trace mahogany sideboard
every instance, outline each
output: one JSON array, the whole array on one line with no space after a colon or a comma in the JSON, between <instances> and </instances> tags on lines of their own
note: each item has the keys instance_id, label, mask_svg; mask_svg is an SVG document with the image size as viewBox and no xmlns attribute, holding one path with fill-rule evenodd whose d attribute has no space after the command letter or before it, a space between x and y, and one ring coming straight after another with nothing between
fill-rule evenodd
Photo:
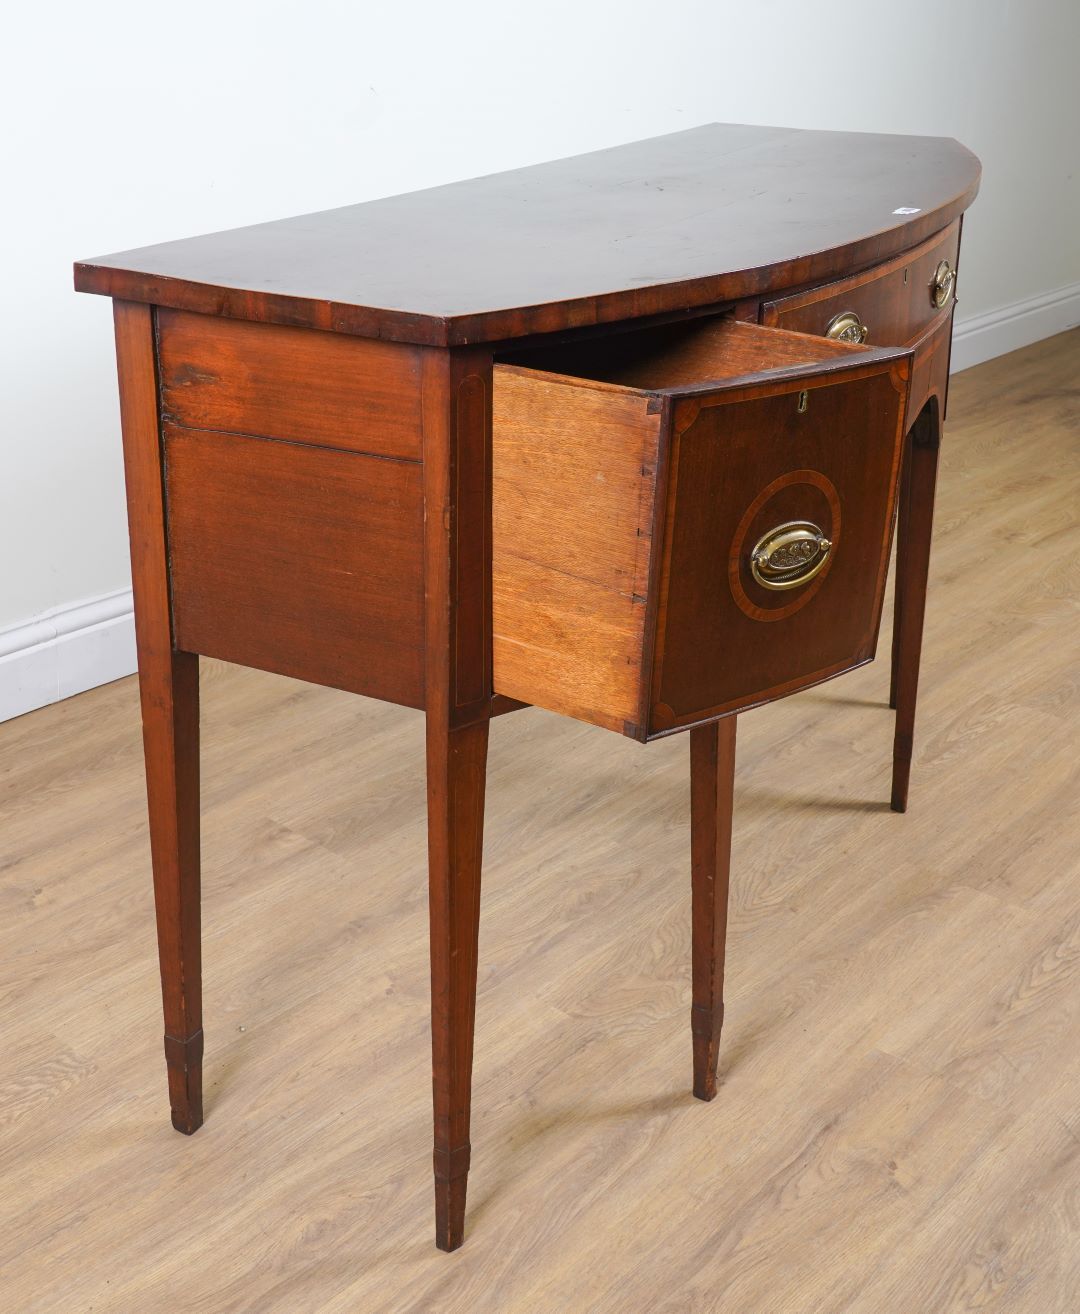
<instances>
[{"instance_id":1,"label":"mahogany sideboard","mask_svg":"<svg viewBox=\"0 0 1080 1314\"><path fill-rule=\"evenodd\" d=\"M714 1098L723 993L736 713L840 674L874 657L894 524L898 547L891 704L896 710L892 808L906 809L939 445L946 397L960 225L979 184L978 160L953 140L711 125L591 154L373 202L77 263L76 288L113 297L171 1120L185 1134L202 1124L198 653L422 709L426 713L436 1241L450 1251L464 1239L486 758L490 718L531 703L643 740L690 729L693 1091Z\"/></svg>"}]
</instances>

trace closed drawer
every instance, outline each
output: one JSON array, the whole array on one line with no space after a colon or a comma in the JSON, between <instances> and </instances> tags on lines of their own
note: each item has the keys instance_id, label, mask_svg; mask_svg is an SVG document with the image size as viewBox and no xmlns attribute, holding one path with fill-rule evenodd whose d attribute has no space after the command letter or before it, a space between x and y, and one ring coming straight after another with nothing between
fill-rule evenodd
<instances>
[{"instance_id":1,"label":"closed drawer","mask_svg":"<svg viewBox=\"0 0 1080 1314\"><path fill-rule=\"evenodd\" d=\"M959 240L958 222L902 256L850 278L764 303L760 317L764 325L813 334L847 332L849 337L873 345L905 345L922 336L933 320L953 305L955 280L950 281L945 267L955 275Z\"/></svg>"},{"instance_id":2,"label":"closed drawer","mask_svg":"<svg viewBox=\"0 0 1080 1314\"><path fill-rule=\"evenodd\" d=\"M420 352L419 348L323 331L224 319L161 308L156 312L162 417L186 427L256 435L404 459L421 458Z\"/></svg>"},{"instance_id":3,"label":"closed drawer","mask_svg":"<svg viewBox=\"0 0 1080 1314\"><path fill-rule=\"evenodd\" d=\"M496 364L493 393L493 669L495 691L646 740L816 683L870 659L876 646L912 353L902 349L874 350L723 319L532 353L521 363Z\"/></svg>"}]
</instances>

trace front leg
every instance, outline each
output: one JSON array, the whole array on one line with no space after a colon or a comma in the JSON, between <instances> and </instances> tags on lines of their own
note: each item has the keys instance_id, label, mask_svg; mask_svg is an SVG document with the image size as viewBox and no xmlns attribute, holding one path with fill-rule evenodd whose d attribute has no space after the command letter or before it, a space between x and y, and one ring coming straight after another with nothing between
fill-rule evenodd
<instances>
[{"instance_id":1,"label":"front leg","mask_svg":"<svg viewBox=\"0 0 1080 1314\"><path fill-rule=\"evenodd\" d=\"M733 794L737 717L731 716L690 731L691 773L692 958L692 1025L695 1097L709 1102L717 1093L718 1048L724 1013L723 990L729 887Z\"/></svg>"},{"instance_id":2,"label":"front leg","mask_svg":"<svg viewBox=\"0 0 1080 1314\"><path fill-rule=\"evenodd\" d=\"M906 811L908 795L931 544L934 505L941 432L939 404L935 396L924 407L910 433L907 447L906 506L902 508L903 520L897 551L897 602L894 668L896 719L895 725L891 808L898 812Z\"/></svg>"},{"instance_id":3,"label":"front leg","mask_svg":"<svg viewBox=\"0 0 1080 1314\"><path fill-rule=\"evenodd\" d=\"M470 1150L469 1132L475 1016L485 782L489 722L485 720L454 730L430 715L427 732L429 865L436 1244L449 1252L462 1244Z\"/></svg>"},{"instance_id":4,"label":"front leg","mask_svg":"<svg viewBox=\"0 0 1080 1314\"><path fill-rule=\"evenodd\" d=\"M436 1244L448 1252L462 1245L470 1148L469 1136L486 764L491 705L491 557L490 540L491 356L482 352L429 350L424 357L423 375L425 536L425 688L427 755Z\"/></svg>"},{"instance_id":5,"label":"front leg","mask_svg":"<svg viewBox=\"0 0 1080 1314\"><path fill-rule=\"evenodd\" d=\"M192 1135L203 1123L201 940L198 656L176 651L160 660L139 644L139 670L157 931L165 1029L164 1041L172 1122L177 1131Z\"/></svg>"},{"instance_id":6,"label":"front leg","mask_svg":"<svg viewBox=\"0 0 1080 1314\"><path fill-rule=\"evenodd\" d=\"M202 1027L200 917L199 734L198 656L174 650L171 629L165 519L165 498L157 403L157 380L152 311L147 305L115 302L114 309L148 805L164 1022L164 1040L172 1121L175 1129L190 1135L202 1125Z\"/></svg>"}]
</instances>

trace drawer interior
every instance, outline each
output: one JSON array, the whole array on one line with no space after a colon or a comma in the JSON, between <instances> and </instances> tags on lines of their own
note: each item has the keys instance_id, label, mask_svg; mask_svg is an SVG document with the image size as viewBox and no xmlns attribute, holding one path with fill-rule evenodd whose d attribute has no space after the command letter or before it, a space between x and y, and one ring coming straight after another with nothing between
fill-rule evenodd
<instances>
[{"instance_id":1,"label":"drawer interior","mask_svg":"<svg viewBox=\"0 0 1080 1314\"><path fill-rule=\"evenodd\" d=\"M690 387L776 369L812 365L830 360L849 359L861 349L846 343L829 340L815 335L746 323L726 316L695 319L651 328L533 349L505 358L507 363L573 378L579 378L651 392Z\"/></svg>"}]
</instances>

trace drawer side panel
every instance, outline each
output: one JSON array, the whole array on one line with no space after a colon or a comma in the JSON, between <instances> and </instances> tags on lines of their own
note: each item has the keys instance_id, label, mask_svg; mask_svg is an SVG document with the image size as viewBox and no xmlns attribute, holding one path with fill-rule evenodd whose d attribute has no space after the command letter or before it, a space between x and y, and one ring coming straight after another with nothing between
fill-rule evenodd
<instances>
[{"instance_id":1,"label":"drawer side panel","mask_svg":"<svg viewBox=\"0 0 1080 1314\"><path fill-rule=\"evenodd\" d=\"M660 415L642 394L540 376L498 365L494 373L493 530L493 655L495 692L623 732L636 733L641 701L645 621L660 424Z\"/></svg>"}]
</instances>

